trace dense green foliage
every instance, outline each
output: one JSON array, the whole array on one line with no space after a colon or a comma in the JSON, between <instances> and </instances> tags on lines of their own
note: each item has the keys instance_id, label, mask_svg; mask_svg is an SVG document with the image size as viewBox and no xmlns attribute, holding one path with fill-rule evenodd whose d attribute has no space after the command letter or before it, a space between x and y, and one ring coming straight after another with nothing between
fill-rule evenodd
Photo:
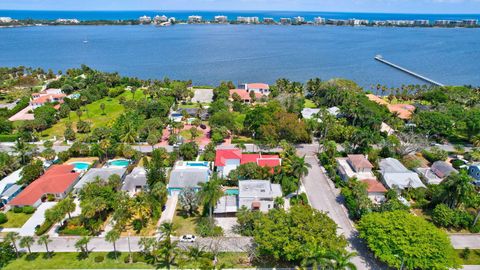
<instances>
[{"instance_id":1,"label":"dense green foliage","mask_svg":"<svg viewBox=\"0 0 480 270\"><path fill-rule=\"evenodd\" d=\"M363 216L358 225L361 238L365 240L369 248L375 255L380 260L384 262L391 267L399 268L403 261L405 269L447 269L458 267L458 264L454 250L446 233L436 228L431 224L419 217L414 216L407 212L403 211L393 211L395 212L371 213Z\"/></svg>"}]
</instances>

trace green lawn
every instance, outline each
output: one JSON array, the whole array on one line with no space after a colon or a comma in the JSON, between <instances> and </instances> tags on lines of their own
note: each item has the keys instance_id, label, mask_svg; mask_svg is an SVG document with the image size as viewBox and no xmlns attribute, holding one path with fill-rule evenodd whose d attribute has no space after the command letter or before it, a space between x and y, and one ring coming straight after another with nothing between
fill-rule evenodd
<instances>
[{"instance_id":1,"label":"green lawn","mask_svg":"<svg viewBox=\"0 0 480 270\"><path fill-rule=\"evenodd\" d=\"M199 108L199 104L194 102L195 103L187 104L181 104L177 107L180 109L195 108ZM208 103L200 103L204 106L208 106L210 104Z\"/></svg>"},{"instance_id":2,"label":"green lawn","mask_svg":"<svg viewBox=\"0 0 480 270\"><path fill-rule=\"evenodd\" d=\"M14 213L13 211L9 211L6 213L8 220L6 223L0 225L0 228L19 228L23 226L26 222L32 215L33 214L18 213Z\"/></svg>"},{"instance_id":3,"label":"green lawn","mask_svg":"<svg viewBox=\"0 0 480 270\"><path fill-rule=\"evenodd\" d=\"M123 262L128 255L126 252L121 254L118 260L111 258L112 254L106 255L109 253L101 252L90 253L87 259L78 259L78 253L74 252L71 253L54 253L52 258L48 259L44 257L44 253L36 253L30 258L26 255L24 255L19 259L13 261L3 268L6 270L31 269L153 269L155 266L141 262L129 264ZM224 265L225 268L239 268L252 267L248 262L247 253L220 253L218 257L218 265ZM104 256L104 261L100 263L95 262L94 258L98 256ZM187 262L186 265L182 265L182 268L191 268Z\"/></svg>"},{"instance_id":4,"label":"green lawn","mask_svg":"<svg viewBox=\"0 0 480 270\"><path fill-rule=\"evenodd\" d=\"M92 130L97 127L107 126L107 124L113 121L124 112L124 107L119 102L120 97L124 96L126 100L132 100L132 94L128 91L115 98L106 97L102 99L81 107L83 114L81 118L83 121L87 121L92 124L91 129ZM58 138L63 136L68 121L72 122L74 128L79 119L75 111L71 111L70 117L64 118L50 128L46 130L42 133L44 137L52 138L54 135ZM145 97L142 91L136 91L135 96L135 101ZM105 115L100 107L101 103L105 104Z\"/></svg>"},{"instance_id":5,"label":"green lawn","mask_svg":"<svg viewBox=\"0 0 480 270\"><path fill-rule=\"evenodd\" d=\"M457 253L459 258L460 258L462 266L463 265L480 265L480 250L478 249L471 249L470 251L470 255L466 258L464 258L464 254L463 256L464 250L462 249L458 249L454 251L458 252Z\"/></svg>"},{"instance_id":6,"label":"green lawn","mask_svg":"<svg viewBox=\"0 0 480 270\"><path fill-rule=\"evenodd\" d=\"M309 99L305 99L304 107L307 108L317 108L317 107L313 101Z\"/></svg>"},{"instance_id":7,"label":"green lawn","mask_svg":"<svg viewBox=\"0 0 480 270\"><path fill-rule=\"evenodd\" d=\"M179 236L187 234L195 234L196 222L199 216L189 217L182 215L182 211L178 208L177 209L175 215L173 219L173 223L176 228L176 235ZM199 213L201 213L201 209L199 209Z\"/></svg>"}]
</instances>

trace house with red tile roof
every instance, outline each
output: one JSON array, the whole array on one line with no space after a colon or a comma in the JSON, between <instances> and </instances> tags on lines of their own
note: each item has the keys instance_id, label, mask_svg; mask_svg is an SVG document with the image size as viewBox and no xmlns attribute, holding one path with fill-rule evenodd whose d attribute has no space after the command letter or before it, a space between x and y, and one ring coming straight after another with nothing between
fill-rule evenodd
<instances>
[{"instance_id":1,"label":"house with red tile roof","mask_svg":"<svg viewBox=\"0 0 480 270\"><path fill-rule=\"evenodd\" d=\"M248 91L249 92L254 91L252 92L258 93L262 95L269 95L270 91L269 85L265 83L248 83L244 85L244 89Z\"/></svg>"},{"instance_id":2,"label":"house with red tile roof","mask_svg":"<svg viewBox=\"0 0 480 270\"><path fill-rule=\"evenodd\" d=\"M51 194L57 199L65 198L80 178L80 173L74 171L74 165L53 165L40 177L29 185L8 204L12 206L30 206L37 207L41 204L43 199L49 194Z\"/></svg>"},{"instance_id":3,"label":"house with red tile roof","mask_svg":"<svg viewBox=\"0 0 480 270\"><path fill-rule=\"evenodd\" d=\"M360 181L367 184L367 188L368 196L372 202L376 203L380 203L384 201L385 199L385 194L387 190L383 185L383 184L375 179L365 179Z\"/></svg>"},{"instance_id":4,"label":"house with red tile roof","mask_svg":"<svg viewBox=\"0 0 480 270\"><path fill-rule=\"evenodd\" d=\"M55 103L53 102L63 103L66 96L66 94L62 93L61 89L48 89L41 91L42 92L32 94L32 97L30 102L30 106L34 109L35 109L44 105L47 103Z\"/></svg>"},{"instance_id":5,"label":"house with red tile roof","mask_svg":"<svg viewBox=\"0 0 480 270\"><path fill-rule=\"evenodd\" d=\"M386 106L391 113L396 115L399 119L407 120L411 119L412 116L414 111L415 111L416 107L410 104L389 104L388 102L381 98L375 95L371 94L367 94L368 99L375 102L380 105Z\"/></svg>"},{"instance_id":6,"label":"house with red tile roof","mask_svg":"<svg viewBox=\"0 0 480 270\"><path fill-rule=\"evenodd\" d=\"M226 177L229 173L231 171L237 168L240 164L255 163L259 165L259 166L273 168L281 165L281 158L277 155L264 155L260 153L256 154L243 154L241 150L236 148L232 149L217 149L216 154L215 161L215 165L217 169L221 176Z\"/></svg>"},{"instance_id":7,"label":"house with red tile roof","mask_svg":"<svg viewBox=\"0 0 480 270\"><path fill-rule=\"evenodd\" d=\"M372 171L373 166L364 155L356 154L352 155L347 155L347 158L336 158L337 164L337 170L340 176L344 181L348 181L348 179L355 178L359 180L368 179L374 179L376 178Z\"/></svg>"},{"instance_id":8,"label":"house with red tile roof","mask_svg":"<svg viewBox=\"0 0 480 270\"><path fill-rule=\"evenodd\" d=\"M230 100L232 101L235 99L233 98L234 94L236 94L238 95L243 103L253 103L254 101L251 97L249 91L244 89L231 89L230 92ZM260 93L254 92L255 96L255 101L259 100L264 96Z\"/></svg>"}]
</instances>

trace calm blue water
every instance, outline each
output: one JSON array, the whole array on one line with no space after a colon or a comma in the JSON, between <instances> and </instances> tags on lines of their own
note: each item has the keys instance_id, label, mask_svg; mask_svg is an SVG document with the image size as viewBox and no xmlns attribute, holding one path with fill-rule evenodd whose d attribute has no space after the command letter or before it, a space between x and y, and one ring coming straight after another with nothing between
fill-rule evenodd
<instances>
[{"instance_id":1,"label":"calm blue water","mask_svg":"<svg viewBox=\"0 0 480 270\"><path fill-rule=\"evenodd\" d=\"M196 167L208 167L208 164L210 163L206 162L187 162L186 164L187 166Z\"/></svg>"},{"instance_id":2,"label":"calm blue water","mask_svg":"<svg viewBox=\"0 0 480 270\"><path fill-rule=\"evenodd\" d=\"M342 77L351 79L366 87L378 83L392 86L423 83L372 59L379 53L389 60L442 83L459 85L466 84L480 85L480 29L398 28L307 26L192 25L176 25L171 27L137 26L73 26L8 28L0 29L0 66L16 66L20 65L63 70L85 64L104 71L117 71L123 75L152 78L192 79L196 85L217 84L223 80L231 80L235 83L256 81L270 83L281 77L302 81L315 77L326 79ZM89 42L83 43L86 38Z\"/></svg>"},{"instance_id":3,"label":"calm blue water","mask_svg":"<svg viewBox=\"0 0 480 270\"><path fill-rule=\"evenodd\" d=\"M313 18L319 16L334 19L348 19L352 18L374 20L406 20L425 19L432 20L447 19L451 20L472 19L480 19L480 14L409 14L387 13L360 13L338 12L325 12L317 11L313 12L299 11L41 11L19 10L0 10L0 16L6 16L18 19L48 19L52 20L60 18L76 18L80 20L116 20L137 19L141 16L146 15L152 17L156 15L164 15L175 18L185 20L191 15L199 15L206 19L212 19L217 15L225 15L234 20L238 16L257 16L261 18L267 17L271 17L277 20L283 17L289 17L302 16L309 20L313 20Z\"/></svg>"},{"instance_id":4,"label":"calm blue water","mask_svg":"<svg viewBox=\"0 0 480 270\"><path fill-rule=\"evenodd\" d=\"M129 160L119 159L117 160L113 160L108 162L109 165L111 166L122 167L126 167L128 166L130 162Z\"/></svg>"},{"instance_id":5,"label":"calm blue water","mask_svg":"<svg viewBox=\"0 0 480 270\"><path fill-rule=\"evenodd\" d=\"M87 171L90 166L90 164L85 162L73 162L69 164L74 165L75 169L85 171L86 169Z\"/></svg>"}]
</instances>

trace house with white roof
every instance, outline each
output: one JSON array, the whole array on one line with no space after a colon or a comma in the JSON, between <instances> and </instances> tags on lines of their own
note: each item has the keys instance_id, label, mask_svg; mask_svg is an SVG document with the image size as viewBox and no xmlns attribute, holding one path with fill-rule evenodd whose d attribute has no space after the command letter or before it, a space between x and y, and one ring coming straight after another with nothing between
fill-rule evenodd
<instances>
[{"instance_id":1,"label":"house with white roof","mask_svg":"<svg viewBox=\"0 0 480 270\"><path fill-rule=\"evenodd\" d=\"M17 195L21 192L22 188L22 186L17 184L17 183L21 178L21 173L22 169L18 169L7 176L0 181L0 195L1 199L0 203L0 207L2 207L9 203Z\"/></svg>"},{"instance_id":2,"label":"house with white roof","mask_svg":"<svg viewBox=\"0 0 480 270\"><path fill-rule=\"evenodd\" d=\"M337 164L337 169L338 173L342 180L346 181L352 178L356 178L357 180L372 179L376 179L376 178L372 171L373 166L364 155L354 154L356 155L349 155L345 158L336 158Z\"/></svg>"},{"instance_id":3,"label":"house with white roof","mask_svg":"<svg viewBox=\"0 0 480 270\"><path fill-rule=\"evenodd\" d=\"M130 196L133 196L138 193L147 189L147 180L146 171L144 167L135 167L130 174L129 174L125 177L124 182L121 189L122 191L126 191Z\"/></svg>"},{"instance_id":4,"label":"house with white roof","mask_svg":"<svg viewBox=\"0 0 480 270\"><path fill-rule=\"evenodd\" d=\"M210 178L211 173L210 166L209 162L183 161L178 161L173 168L170 173L169 180L167 187L168 194L171 195L179 194L183 190L186 188L192 188L197 191L200 190L200 184L208 182Z\"/></svg>"},{"instance_id":5,"label":"house with white roof","mask_svg":"<svg viewBox=\"0 0 480 270\"><path fill-rule=\"evenodd\" d=\"M414 172L407 169L399 160L392 158L383 159L379 162L380 172L383 181L386 186L391 189L398 189L402 190L406 188L415 188L426 187L419 178L418 174Z\"/></svg>"},{"instance_id":6,"label":"house with white roof","mask_svg":"<svg viewBox=\"0 0 480 270\"><path fill-rule=\"evenodd\" d=\"M282 193L280 184L273 184L267 180L244 180L239 182L239 189L238 202L239 208L244 207L251 210L258 210L263 212L267 212L274 207L274 199L278 197L282 197Z\"/></svg>"}]
</instances>

